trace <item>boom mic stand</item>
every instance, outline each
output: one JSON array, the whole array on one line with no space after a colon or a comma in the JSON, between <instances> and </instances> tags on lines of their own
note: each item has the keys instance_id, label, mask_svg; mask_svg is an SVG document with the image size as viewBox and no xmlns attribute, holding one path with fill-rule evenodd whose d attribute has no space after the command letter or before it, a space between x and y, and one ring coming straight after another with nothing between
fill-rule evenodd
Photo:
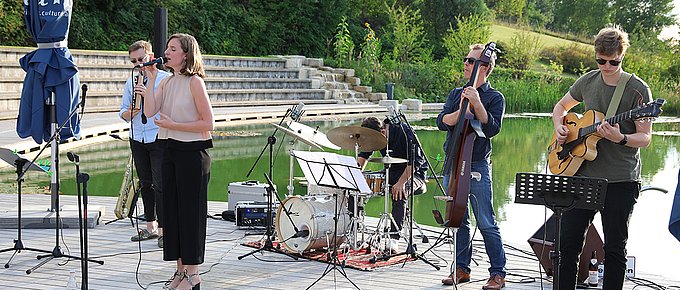
<instances>
[{"instance_id":1,"label":"boom mic stand","mask_svg":"<svg viewBox=\"0 0 680 290\"><path fill-rule=\"evenodd\" d=\"M416 253L416 246L413 242L413 225L414 221L413 218L414 196L415 188L414 184L415 172L415 159L417 147L410 137L408 141L410 148L409 160L411 165L411 173L409 193L409 200L410 206L408 206L409 220L409 232L408 245L405 251L403 252L392 255L385 255L382 257L378 257L377 260L388 260L393 257L404 255L410 256L412 258L422 261L440 271L440 267L429 261L423 255ZM399 126L406 137L408 137L404 128L400 123L396 123L395 126ZM416 136L412 127L408 123L404 124L408 127L413 136ZM412 138L417 140L417 137ZM405 263L408 260L404 260Z\"/></svg>"},{"instance_id":2,"label":"boom mic stand","mask_svg":"<svg viewBox=\"0 0 680 290\"><path fill-rule=\"evenodd\" d=\"M58 168L59 161L58 150L59 136L61 131L77 111L77 108L71 111L69 115L59 127L57 127L56 114L56 101L53 93L47 103L50 123L52 124L52 135L46 144L36 155L30 163L33 164L46 148L51 143L52 156L54 160L51 169L53 173L51 188L52 193L54 210L56 211L55 242L55 246L50 254L36 257L39 259L48 258L42 261L37 265L26 271L28 275L38 268L55 258L60 258L64 257L77 260L82 260L83 258L75 256L63 254L60 247L59 236L59 232L61 228L59 201L59 166ZM103 265L103 261L89 259L85 260ZM22 179L27 171L23 170L16 180ZM87 89L87 85L83 84L83 100ZM81 101L81 106L83 105Z\"/></svg>"},{"instance_id":3,"label":"boom mic stand","mask_svg":"<svg viewBox=\"0 0 680 290\"><path fill-rule=\"evenodd\" d=\"M266 237L264 242L261 247L238 257L238 261L250 255L266 250L277 252L293 258L297 260L298 258L287 253L281 250L278 245L275 248L273 244L274 234L272 220L273 207L272 202L273 200L272 195L274 194L273 183L270 183L267 192L267 217L265 223L266 228L265 235ZM249 177L252 172L267 148L269 149L269 176L265 175L268 181L273 177L273 147L276 142L276 138L275 136L278 131L278 127L275 127L275 130L271 133L273 134L267 138L267 143L254 163L246 176ZM283 117L279 122L279 126L283 124L285 118L293 114L293 109L288 109ZM299 120L300 115L296 116ZM278 193L277 195L276 195L279 200Z\"/></svg>"},{"instance_id":4,"label":"boom mic stand","mask_svg":"<svg viewBox=\"0 0 680 290\"><path fill-rule=\"evenodd\" d=\"M17 219L17 238L14 242L14 247L0 250L0 253L10 251L14 251L9 260L5 263L4 267L9 268L10 264L17 254L23 250L26 251L31 251L45 253L50 253L50 251L39 249L25 247L22 241L21 233L22 229L22 222L21 218L22 212L22 181L23 183L22 171L32 170L41 171L45 171L44 169L32 163L28 163L28 160L15 154L10 149L0 148L1 153L3 158L6 162L10 160L9 157L16 158L14 161L14 166L16 167L17 179L17 202L18 206Z\"/></svg>"}]
</instances>

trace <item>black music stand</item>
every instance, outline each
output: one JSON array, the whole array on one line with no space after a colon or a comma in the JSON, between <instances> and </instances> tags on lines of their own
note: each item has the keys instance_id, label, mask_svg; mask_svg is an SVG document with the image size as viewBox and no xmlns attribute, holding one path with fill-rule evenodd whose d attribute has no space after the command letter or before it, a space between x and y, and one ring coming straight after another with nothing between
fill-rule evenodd
<instances>
[{"instance_id":1,"label":"black music stand","mask_svg":"<svg viewBox=\"0 0 680 290\"><path fill-rule=\"evenodd\" d=\"M515 203L544 205L554 211L555 215L555 250L550 252L550 257L553 263L553 289L559 289L561 253L561 247L560 242L562 214L566 211L575 208L581 209L598 210L603 209L607 186L607 179L571 176L553 175L530 173L516 173L516 188Z\"/></svg>"},{"instance_id":2,"label":"black music stand","mask_svg":"<svg viewBox=\"0 0 680 290\"><path fill-rule=\"evenodd\" d=\"M365 192L370 190L360 168L356 163L355 159L349 156L344 156L328 152L316 152L294 151L294 154L307 180L312 184L347 190ZM351 283L355 288L360 289L347 275L344 269L344 261L340 262L338 255L338 249L337 234L339 209L337 193L332 193L335 199L333 245L333 251L329 259L328 264L322 275L305 289L309 289L312 287L324 277L332 271L337 271Z\"/></svg>"},{"instance_id":3,"label":"black music stand","mask_svg":"<svg viewBox=\"0 0 680 290\"><path fill-rule=\"evenodd\" d=\"M39 166L34 163L29 163L29 161L20 155L9 149L4 148L0 148L0 159L15 166L17 175L17 203L18 207L17 211L17 238L14 242L14 247L0 250L0 253L11 251L15 251L4 267L9 268L11 262L20 251L32 251L44 253L51 253L51 251L25 247L23 244L21 236L22 226L22 222L21 218L22 212L22 187L23 177L21 176L22 172L27 170L47 172L49 170Z\"/></svg>"}]
</instances>

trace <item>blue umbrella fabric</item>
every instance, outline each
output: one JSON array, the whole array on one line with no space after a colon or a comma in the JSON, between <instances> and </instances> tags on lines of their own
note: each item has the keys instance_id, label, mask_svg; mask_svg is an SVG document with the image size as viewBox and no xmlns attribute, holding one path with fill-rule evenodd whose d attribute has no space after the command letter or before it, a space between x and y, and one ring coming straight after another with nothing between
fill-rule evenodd
<instances>
[{"instance_id":1,"label":"blue umbrella fabric","mask_svg":"<svg viewBox=\"0 0 680 290\"><path fill-rule=\"evenodd\" d=\"M50 139L51 135L51 123L46 114L46 103L54 93L56 109L56 120L58 125L64 124L70 113L78 107L80 93L79 89L80 83L78 69L67 46L67 39L73 2L72 0L24 0L24 17L29 32L39 47L20 59L20 64L26 73L22 90L16 132L22 138L31 137L39 144ZM60 133L60 138L65 139L79 135L80 131L79 117L75 113Z\"/></svg>"},{"instance_id":2,"label":"blue umbrella fabric","mask_svg":"<svg viewBox=\"0 0 680 290\"><path fill-rule=\"evenodd\" d=\"M676 188L673 205L671 211L669 226L669 230L674 237L680 241L680 171L679 169L678 178L678 184Z\"/></svg>"}]
</instances>

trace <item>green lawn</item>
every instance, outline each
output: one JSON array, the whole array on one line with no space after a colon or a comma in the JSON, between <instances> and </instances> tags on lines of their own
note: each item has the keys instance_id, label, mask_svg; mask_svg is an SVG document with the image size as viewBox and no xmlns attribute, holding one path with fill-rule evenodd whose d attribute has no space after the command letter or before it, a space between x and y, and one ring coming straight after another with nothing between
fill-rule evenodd
<instances>
[{"instance_id":1,"label":"green lawn","mask_svg":"<svg viewBox=\"0 0 680 290\"><path fill-rule=\"evenodd\" d=\"M503 25L497 24L493 24L491 28L491 41L501 41L505 43L509 43L514 35L520 31L520 29ZM530 32L531 36L538 36L544 48L549 47L553 47L568 46L577 43L586 47L591 47L590 45L577 42L552 36L547 35L534 32Z\"/></svg>"}]
</instances>

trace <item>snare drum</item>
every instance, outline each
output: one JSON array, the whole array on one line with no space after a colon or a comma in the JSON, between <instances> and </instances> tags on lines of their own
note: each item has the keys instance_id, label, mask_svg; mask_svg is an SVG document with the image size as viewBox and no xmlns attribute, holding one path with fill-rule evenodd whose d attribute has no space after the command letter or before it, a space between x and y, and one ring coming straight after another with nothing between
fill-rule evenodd
<instances>
[{"instance_id":1,"label":"snare drum","mask_svg":"<svg viewBox=\"0 0 680 290\"><path fill-rule=\"evenodd\" d=\"M367 182L369 187L374 194L380 194L382 193L384 189L384 185L385 175L383 172L363 172L364 176Z\"/></svg>"},{"instance_id":2,"label":"snare drum","mask_svg":"<svg viewBox=\"0 0 680 290\"><path fill-rule=\"evenodd\" d=\"M277 238L287 250L300 253L325 247L332 247L334 239L334 222L336 203L336 199L329 195L316 195L312 196L292 196L283 201L277 212L276 219L276 226ZM347 206L346 201L341 199L337 207L339 212L336 237L338 245L345 241L345 235L349 232L350 224L350 218L346 210ZM291 219L299 231L306 230L310 232L306 237L291 238L297 233L291 223ZM284 206L290 213L290 220L283 211Z\"/></svg>"}]
</instances>

